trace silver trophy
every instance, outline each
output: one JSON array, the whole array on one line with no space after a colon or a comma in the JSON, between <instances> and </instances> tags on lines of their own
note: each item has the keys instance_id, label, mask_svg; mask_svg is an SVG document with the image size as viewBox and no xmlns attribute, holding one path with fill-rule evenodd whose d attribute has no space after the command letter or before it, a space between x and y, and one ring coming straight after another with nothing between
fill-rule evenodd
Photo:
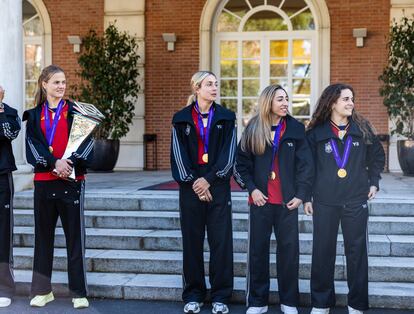
<instances>
[{"instance_id":1,"label":"silver trophy","mask_svg":"<svg viewBox=\"0 0 414 314\"><path fill-rule=\"evenodd\" d=\"M73 120L70 132L67 146L63 155L61 159L67 159L73 154L100 123L104 116L94 105L86 103L74 101L75 105L74 107L75 111ZM75 169L73 167L71 175L64 179L71 181L76 181L75 173ZM58 175L56 169L52 170L55 175Z\"/></svg>"}]
</instances>

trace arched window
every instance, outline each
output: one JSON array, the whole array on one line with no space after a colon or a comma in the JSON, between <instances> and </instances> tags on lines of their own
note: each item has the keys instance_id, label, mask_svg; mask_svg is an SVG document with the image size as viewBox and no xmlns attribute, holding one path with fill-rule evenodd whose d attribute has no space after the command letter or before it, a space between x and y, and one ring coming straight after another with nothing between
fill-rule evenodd
<instances>
[{"instance_id":1,"label":"arched window","mask_svg":"<svg viewBox=\"0 0 414 314\"><path fill-rule=\"evenodd\" d=\"M280 84L285 88L290 96L290 112L297 118L305 122L310 118L312 111L311 104L315 103L317 95L315 73L318 67L317 46L318 34L316 30L317 24L310 1L304 0L227 0L220 4L213 26L213 44L214 50L213 69L220 78L220 102L237 113L238 132L240 137L241 132L254 112L260 92L270 84Z\"/></svg>"},{"instance_id":2,"label":"arched window","mask_svg":"<svg viewBox=\"0 0 414 314\"><path fill-rule=\"evenodd\" d=\"M25 106L27 108L33 107L34 101L34 97L37 84L37 79L44 66L51 63L51 53L50 49L51 45L50 21L45 7L42 1L36 0L23 0L22 4L23 24L23 38L24 50L23 54L24 58L24 84Z\"/></svg>"}]
</instances>

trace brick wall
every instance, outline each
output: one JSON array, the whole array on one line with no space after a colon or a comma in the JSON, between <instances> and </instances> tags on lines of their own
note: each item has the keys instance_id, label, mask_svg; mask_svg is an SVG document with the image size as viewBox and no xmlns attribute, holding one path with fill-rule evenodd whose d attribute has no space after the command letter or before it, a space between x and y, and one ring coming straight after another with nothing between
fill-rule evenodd
<instances>
[{"instance_id":1,"label":"brick wall","mask_svg":"<svg viewBox=\"0 0 414 314\"><path fill-rule=\"evenodd\" d=\"M170 123L172 115L185 105L186 99L190 92L189 83L192 74L198 70L199 58L199 27L201 13L205 0L148 0L146 6L146 91L146 133L158 133L158 166L164 169L169 168L170 140ZM378 78L386 61L386 35L388 31L390 8L389 0L327 0L331 21L331 82L343 82L351 84L355 89L358 109L363 115L370 119L380 133L386 133L388 121L386 111L378 92L380 84ZM176 32L178 39L175 52L168 52L161 36L165 32ZM357 48L352 33L352 28L368 28L368 37L364 39L365 48Z\"/></svg>"},{"instance_id":2,"label":"brick wall","mask_svg":"<svg viewBox=\"0 0 414 314\"><path fill-rule=\"evenodd\" d=\"M68 87L76 83L77 79L75 75L76 71L79 70L77 59L79 55L73 52L73 45L68 42L67 35L75 35L84 36L91 28L95 29L98 33L102 33L104 25L104 0L62 0L58 1L52 0L43 0L48 11L52 27L52 62L65 70Z\"/></svg>"}]
</instances>

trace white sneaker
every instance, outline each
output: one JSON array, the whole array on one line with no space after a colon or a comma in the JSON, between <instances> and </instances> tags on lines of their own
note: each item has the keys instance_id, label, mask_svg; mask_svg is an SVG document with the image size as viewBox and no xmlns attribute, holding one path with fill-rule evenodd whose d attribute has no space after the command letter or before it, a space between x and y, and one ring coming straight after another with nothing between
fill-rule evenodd
<instances>
[{"instance_id":1,"label":"white sneaker","mask_svg":"<svg viewBox=\"0 0 414 314\"><path fill-rule=\"evenodd\" d=\"M330 310L330 308L312 308L311 314L329 314Z\"/></svg>"},{"instance_id":2,"label":"white sneaker","mask_svg":"<svg viewBox=\"0 0 414 314\"><path fill-rule=\"evenodd\" d=\"M280 305L282 313L287 314L298 314L297 308L295 307L289 306L282 304Z\"/></svg>"},{"instance_id":3,"label":"white sneaker","mask_svg":"<svg viewBox=\"0 0 414 314\"><path fill-rule=\"evenodd\" d=\"M218 302L213 302L212 306L212 313L215 314L225 314L229 313L229 310L226 304Z\"/></svg>"},{"instance_id":4,"label":"white sneaker","mask_svg":"<svg viewBox=\"0 0 414 314\"><path fill-rule=\"evenodd\" d=\"M54 297L53 292L51 292L45 295L37 295L33 298L32 298L30 302L30 306L35 307L43 307L48 303L54 300Z\"/></svg>"},{"instance_id":5,"label":"white sneaker","mask_svg":"<svg viewBox=\"0 0 414 314\"><path fill-rule=\"evenodd\" d=\"M349 314L363 314L363 311L357 310L349 306L348 305L348 310Z\"/></svg>"},{"instance_id":6,"label":"white sneaker","mask_svg":"<svg viewBox=\"0 0 414 314\"><path fill-rule=\"evenodd\" d=\"M4 307L8 307L11 303L11 299L6 297L0 297L0 308Z\"/></svg>"},{"instance_id":7,"label":"white sneaker","mask_svg":"<svg viewBox=\"0 0 414 314\"><path fill-rule=\"evenodd\" d=\"M260 314L267 313L268 309L268 306L263 306L265 307L249 307L246 312L246 314Z\"/></svg>"},{"instance_id":8,"label":"white sneaker","mask_svg":"<svg viewBox=\"0 0 414 314\"><path fill-rule=\"evenodd\" d=\"M184 307L184 313L199 313L203 304L204 303L194 302L188 302Z\"/></svg>"}]
</instances>

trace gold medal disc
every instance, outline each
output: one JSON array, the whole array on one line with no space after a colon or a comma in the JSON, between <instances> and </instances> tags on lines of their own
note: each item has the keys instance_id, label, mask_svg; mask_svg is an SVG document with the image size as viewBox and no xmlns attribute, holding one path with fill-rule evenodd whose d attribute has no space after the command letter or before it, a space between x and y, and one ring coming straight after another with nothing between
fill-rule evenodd
<instances>
[{"instance_id":1,"label":"gold medal disc","mask_svg":"<svg viewBox=\"0 0 414 314\"><path fill-rule=\"evenodd\" d=\"M270 178L271 180L275 180L276 178L276 174L273 170L270 174Z\"/></svg>"},{"instance_id":2,"label":"gold medal disc","mask_svg":"<svg viewBox=\"0 0 414 314\"><path fill-rule=\"evenodd\" d=\"M208 154L206 153L205 152L202 156L202 160L206 163L208 162Z\"/></svg>"},{"instance_id":3,"label":"gold medal disc","mask_svg":"<svg viewBox=\"0 0 414 314\"><path fill-rule=\"evenodd\" d=\"M49 146L49 149L50 153L53 153L53 147L51 146Z\"/></svg>"},{"instance_id":4,"label":"gold medal disc","mask_svg":"<svg viewBox=\"0 0 414 314\"><path fill-rule=\"evenodd\" d=\"M345 169L341 168L342 169L339 169L337 173L338 177L343 178L345 178L347 175L347 171Z\"/></svg>"},{"instance_id":5,"label":"gold medal disc","mask_svg":"<svg viewBox=\"0 0 414 314\"><path fill-rule=\"evenodd\" d=\"M346 134L346 130L339 130L338 133L338 137L342 140Z\"/></svg>"}]
</instances>

